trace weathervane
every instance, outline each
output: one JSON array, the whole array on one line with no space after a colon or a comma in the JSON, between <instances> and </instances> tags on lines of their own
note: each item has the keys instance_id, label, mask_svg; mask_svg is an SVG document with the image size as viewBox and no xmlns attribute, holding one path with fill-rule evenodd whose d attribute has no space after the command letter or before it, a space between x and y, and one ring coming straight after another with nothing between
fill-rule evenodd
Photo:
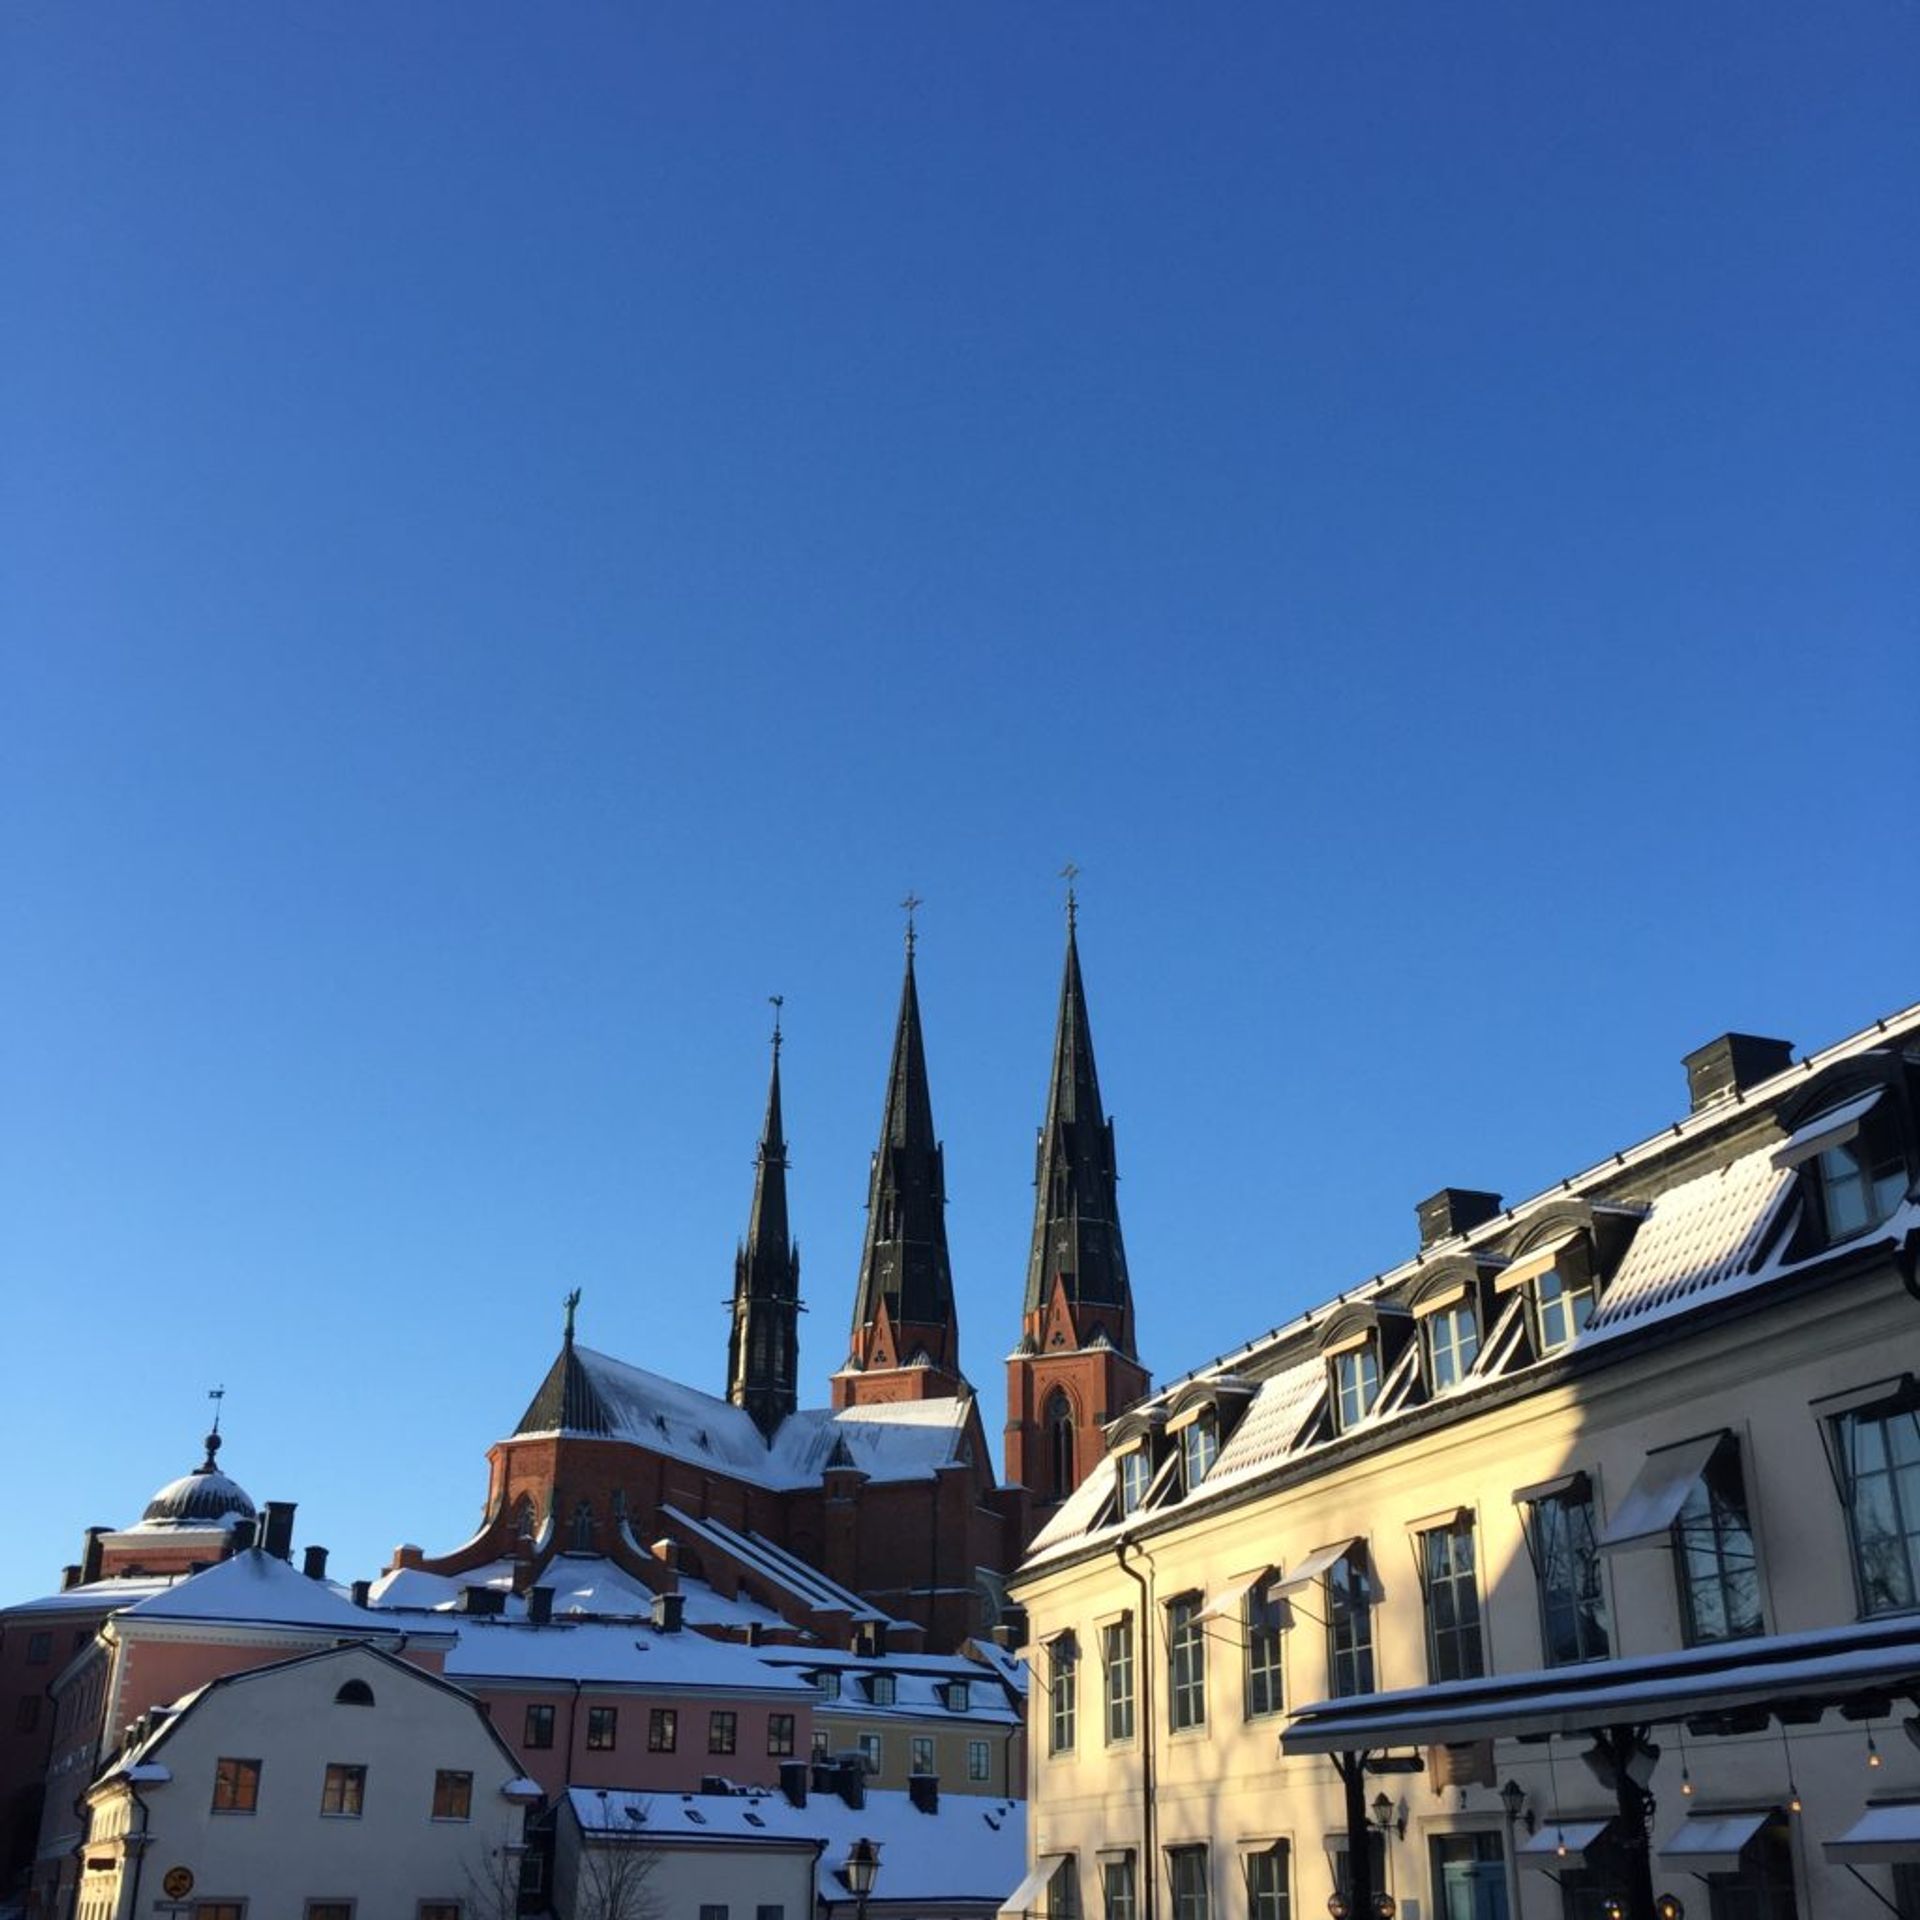
<instances>
[{"instance_id":1,"label":"weathervane","mask_svg":"<svg viewBox=\"0 0 1920 1920\"><path fill-rule=\"evenodd\" d=\"M569 1346L573 1343L576 1311L581 1298L581 1290L576 1287L564 1296L563 1305L565 1314L564 1327L564 1341Z\"/></svg>"},{"instance_id":2,"label":"weathervane","mask_svg":"<svg viewBox=\"0 0 1920 1920\"><path fill-rule=\"evenodd\" d=\"M774 1055L777 1061L782 1045L781 1014L784 1003L784 996L780 994L772 994L767 997L775 1012L772 1041Z\"/></svg>"},{"instance_id":3,"label":"weathervane","mask_svg":"<svg viewBox=\"0 0 1920 1920\"><path fill-rule=\"evenodd\" d=\"M915 924L915 913L924 901L910 890L900 904L907 916L906 933L906 949L908 960L912 959L916 950L917 938Z\"/></svg>"},{"instance_id":4,"label":"weathervane","mask_svg":"<svg viewBox=\"0 0 1920 1920\"><path fill-rule=\"evenodd\" d=\"M1070 933L1074 931L1077 925L1077 898L1074 883L1080 870L1070 859L1060 871L1059 877L1067 882L1066 904L1068 924Z\"/></svg>"},{"instance_id":5,"label":"weathervane","mask_svg":"<svg viewBox=\"0 0 1920 1920\"><path fill-rule=\"evenodd\" d=\"M220 1385L208 1391L208 1398L214 1402L214 1413L212 1427L214 1433L218 1433L225 1391L224 1386Z\"/></svg>"}]
</instances>

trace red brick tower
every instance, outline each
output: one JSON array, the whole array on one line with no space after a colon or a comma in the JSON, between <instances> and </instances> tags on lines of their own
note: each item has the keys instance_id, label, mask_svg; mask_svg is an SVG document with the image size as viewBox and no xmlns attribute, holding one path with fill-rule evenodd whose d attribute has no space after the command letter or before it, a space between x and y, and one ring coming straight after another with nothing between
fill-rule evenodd
<instances>
[{"instance_id":1,"label":"red brick tower","mask_svg":"<svg viewBox=\"0 0 1920 1920\"><path fill-rule=\"evenodd\" d=\"M1067 945L1046 1115L1037 1143L1035 1219L1019 1346L1008 1362L1008 1411L1005 1441L1006 1481L1029 1489L1032 1524L1037 1529L1095 1466L1103 1454L1102 1427L1148 1391L1149 1375L1136 1358L1133 1308L1118 1210L1113 1127L1102 1110L1077 948L1077 902L1069 889Z\"/></svg>"}]
</instances>

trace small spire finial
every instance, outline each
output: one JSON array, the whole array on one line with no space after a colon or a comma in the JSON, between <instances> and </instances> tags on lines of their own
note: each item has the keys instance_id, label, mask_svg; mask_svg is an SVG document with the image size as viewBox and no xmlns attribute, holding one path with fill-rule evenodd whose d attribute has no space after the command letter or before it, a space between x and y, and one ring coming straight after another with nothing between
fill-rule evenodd
<instances>
[{"instance_id":1,"label":"small spire finial","mask_svg":"<svg viewBox=\"0 0 1920 1920\"><path fill-rule=\"evenodd\" d=\"M1067 883L1066 909L1069 932L1075 931L1077 924L1077 893L1074 885L1080 870L1070 859L1060 871L1059 877Z\"/></svg>"},{"instance_id":2,"label":"small spire finial","mask_svg":"<svg viewBox=\"0 0 1920 1920\"><path fill-rule=\"evenodd\" d=\"M563 1300L564 1314L564 1341L567 1346L572 1346L574 1339L576 1310L581 1298L581 1289L575 1288L565 1295Z\"/></svg>"},{"instance_id":3,"label":"small spire finial","mask_svg":"<svg viewBox=\"0 0 1920 1920\"><path fill-rule=\"evenodd\" d=\"M782 1046L782 1038L781 1015L784 1003L784 996L780 994L773 994L768 996L769 1003L774 1007L774 1021L772 1037L772 1045L774 1057L777 1062Z\"/></svg>"},{"instance_id":4,"label":"small spire finial","mask_svg":"<svg viewBox=\"0 0 1920 1920\"><path fill-rule=\"evenodd\" d=\"M215 1458L222 1444L219 1427L225 1388L221 1385L208 1391L208 1397L214 1404L214 1414L210 1429L205 1438L206 1457L201 1469L205 1473L215 1469Z\"/></svg>"},{"instance_id":5,"label":"small spire finial","mask_svg":"<svg viewBox=\"0 0 1920 1920\"><path fill-rule=\"evenodd\" d=\"M916 911L925 902L910 890L900 904L906 914L906 931L905 940L907 957L911 961L915 953L917 942L915 919Z\"/></svg>"}]
</instances>

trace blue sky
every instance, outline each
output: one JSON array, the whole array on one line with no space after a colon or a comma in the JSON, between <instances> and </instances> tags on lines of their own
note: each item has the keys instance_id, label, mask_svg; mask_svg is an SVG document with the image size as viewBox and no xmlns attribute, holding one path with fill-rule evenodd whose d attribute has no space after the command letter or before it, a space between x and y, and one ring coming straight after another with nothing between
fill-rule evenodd
<instances>
[{"instance_id":1,"label":"blue sky","mask_svg":"<svg viewBox=\"0 0 1920 1920\"><path fill-rule=\"evenodd\" d=\"M10 1456L58 1463L0 1549L9 1597L46 1585L88 1522L122 1521L194 1455L210 1384L226 1384L231 1468L358 1573L404 1537L441 1551L467 1536L484 1489L483 1451L531 1397L576 1284L590 1343L715 1389L765 1076L766 994L787 996L787 1099L811 1397L843 1351L910 887L923 895L921 980L966 1362L995 1426L1020 1293L1061 938L1058 868L1081 866L1083 948L1147 1360L1166 1378L1406 1254L1416 1199L1447 1182L1523 1195L1666 1123L1685 1105L1679 1054L1731 1026L1821 1045L1916 997L1911 865L1919 444L1917 12L1882 0L1827 5L1070 7L10 7L0 19L0 858L0 1260L14 1360L0 1422Z\"/></svg>"}]
</instances>

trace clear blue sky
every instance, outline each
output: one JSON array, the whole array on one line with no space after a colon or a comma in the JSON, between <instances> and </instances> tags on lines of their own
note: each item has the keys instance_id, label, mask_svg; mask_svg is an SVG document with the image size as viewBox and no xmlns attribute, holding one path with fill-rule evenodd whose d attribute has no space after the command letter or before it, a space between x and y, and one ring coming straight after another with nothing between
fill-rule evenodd
<instances>
[{"instance_id":1,"label":"clear blue sky","mask_svg":"<svg viewBox=\"0 0 1920 1920\"><path fill-rule=\"evenodd\" d=\"M6 1598L47 1585L88 1521L121 1522L196 1454L208 1385L226 1384L231 1469L358 1573L405 1537L439 1551L467 1536L484 1490L483 1451L531 1397L576 1284L590 1343L715 1389L765 1077L766 994L783 992L808 1394L843 1352L910 887L923 894L921 979L966 1361L996 1427L1021 1285L1061 938L1057 868L1082 866L1083 946L1147 1359L1166 1378L1409 1252L1415 1199L1447 1182L1525 1195L1676 1116L1682 1051L1732 1026L1820 1045L1919 995L1914 921L1920 13L1911 4L1363 5L1249 6L9 6L0 17L0 999L0 1267L9 1358L0 1438L27 1485L0 1549Z\"/></svg>"}]
</instances>

